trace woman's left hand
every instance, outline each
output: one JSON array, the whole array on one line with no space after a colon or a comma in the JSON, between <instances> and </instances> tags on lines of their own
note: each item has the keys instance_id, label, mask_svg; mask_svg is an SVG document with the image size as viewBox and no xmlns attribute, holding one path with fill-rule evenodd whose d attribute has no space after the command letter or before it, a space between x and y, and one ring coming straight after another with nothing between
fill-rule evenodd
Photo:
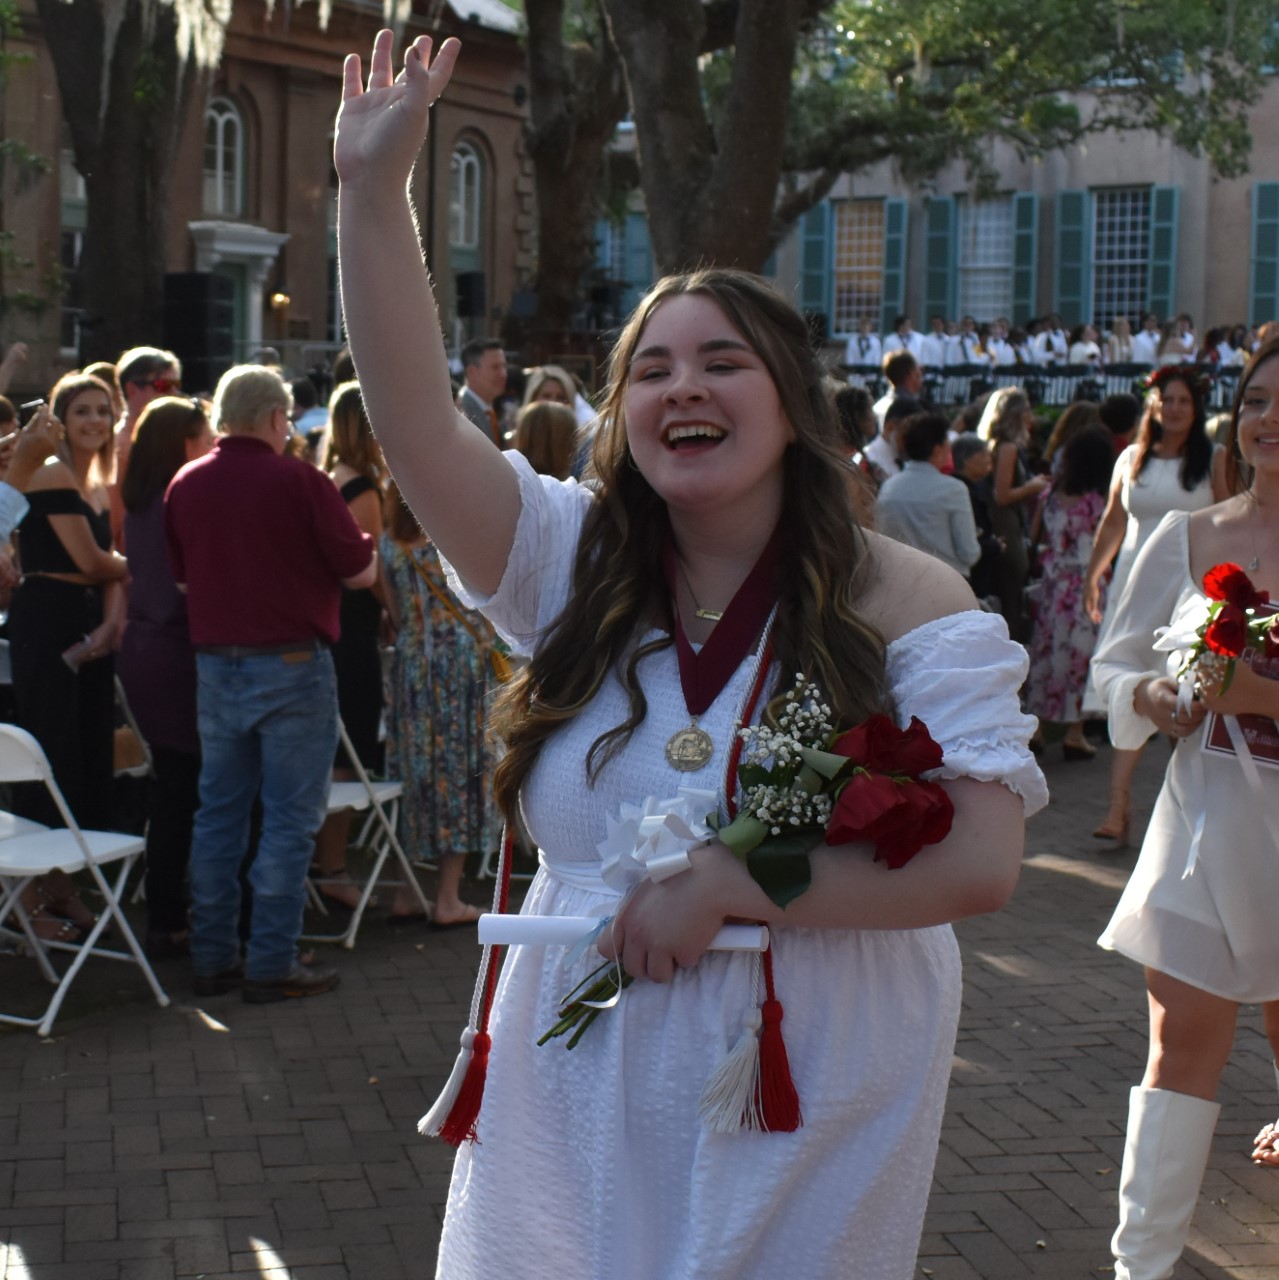
<instances>
[{"instance_id":1,"label":"woman's left hand","mask_svg":"<svg viewBox=\"0 0 1279 1280\"><path fill-rule=\"evenodd\" d=\"M744 889L741 878L754 888L744 865L723 845L717 842L690 852L691 868L660 882L644 881L633 893L616 922L600 936L596 947L607 960L620 959L628 974L635 978L659 982L671 982L676 968L694 967L724 922L751 900L735 901L735 888Z\"/></svg>"},{"instance_id":2,"label":"woman's left hand","mask_svg":"<svg viewBox=\"0 0 1279 1280\"><path fill-rule=\"evenodd\" d=\"M1234 674L1225 694L1202 689L1199 698L1207 709L1225 715L1253 714L1274 717L1279 716L1279 682L1256 674L1250 666L1250 653L1235 662Z\"/></svg>"}]
</instances>

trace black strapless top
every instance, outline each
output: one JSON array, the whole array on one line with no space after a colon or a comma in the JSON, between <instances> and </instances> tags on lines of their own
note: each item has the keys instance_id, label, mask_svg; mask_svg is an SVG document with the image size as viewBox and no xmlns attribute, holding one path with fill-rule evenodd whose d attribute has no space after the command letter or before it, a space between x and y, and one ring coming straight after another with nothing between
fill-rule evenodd
<instances>
[{"instance_id":1,"label":"black strapless top","mask_svg":"<svg viewBox=\"0 0 1279 1280\"><path fill-rule=\"evenodd\" d=\"M52 527L49 518L56 515L82 515L88 520L94 539L104 552L111 549L110 511L96 512L75 489L48 489L26 494L30 510L18 528L19 551L23 573L79 573L80 570Z\"/></svg>"}]
</instances>

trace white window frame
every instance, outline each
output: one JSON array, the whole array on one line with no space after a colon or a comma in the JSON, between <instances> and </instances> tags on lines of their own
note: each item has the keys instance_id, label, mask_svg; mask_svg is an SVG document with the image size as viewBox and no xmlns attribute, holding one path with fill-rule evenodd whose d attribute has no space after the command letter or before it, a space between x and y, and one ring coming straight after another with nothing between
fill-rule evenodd
<instances>
[{"instance_id":1,"label":"white window frame","mask_svg":"<svg viewBox=\"0 0 1279 1280\"><path fill-rule=\"evenodd\" d=\"M1148 280L1153 189L1148 185L1096 188L1090 191L1090 319L1108 329L1117 315L1129 316L1135 324L1147 309ZM1130 226L1125 239L1140 252L1126 256L1104 251L1122 246L1123 232L1109 229L1107 242L1103 243L1101 232L1103 213L1108 219L1112 211L1111 206L1120 199L1126 199L1132 207L1126 216ZM1102 282L1108 272L1126 272L1135 284L1135 288L1119 290L1112 281L1108 288L1102 288ZM1132 218L1132 212L1139 204L1141 212L1137 218Z\"/></svg>"},{"instance_id":2,"label":"white window frame","mask_svg":"<svg viewBox=\"0 0 1279 1280\"><path fill-rule=\"evenodd\" d=\"M955 257L956 279L955 301L957 316L971 315L984 322L1011 315L1013 310L1014 226L1013 198L1011 194L1000 194L984 200L962 197L956 202L958 229Z\"/></svg>"},{"instance_id":3,"label":"white window frame","mask_svg":"<svg viewBox=\"0 0 1279 1280\"><path fill-rule=\"evenodd\" d=\"M451 248L463 250L478 250L480 245L484 166L478 149L469 141L461 141L455 145L450 162L449 243Z\"/></svg>"},{"instance_id":4,"label":"white window frame","mask_svg":"<svg viewBox=\"0 0 1279 1280\"><path fill-rule=\"evenodd\" d=\"M243 114L235 103L226 97L216 97L209 101L204 118L204 171L203 212L206 217L223 217L238 218L244 216L245 128ZM213 147L213 168L209 167L209 146ZM231 198L226 200L229 185ZM210 182L213 197L210 201ZM210 142L210 129L214 136Z\"/></svg>"},{"instance_id":5,"label":"white window frame","mask_svg":"<svg viewBox=\"0 0 1279 1280\"><path fill-rule=\"evenodd\" d=\"M831 336L845 338L858 332L858 320L868 318L873 332L879 328L883 302L883 260L886 240L885 205L881 198L855 198L835 202L831 226L830 251L832 282L831 309ZM852 305L852 299L860 299L861 306ZM874 290L869 287L873 278Z\"/></svg>"}]
</instances>

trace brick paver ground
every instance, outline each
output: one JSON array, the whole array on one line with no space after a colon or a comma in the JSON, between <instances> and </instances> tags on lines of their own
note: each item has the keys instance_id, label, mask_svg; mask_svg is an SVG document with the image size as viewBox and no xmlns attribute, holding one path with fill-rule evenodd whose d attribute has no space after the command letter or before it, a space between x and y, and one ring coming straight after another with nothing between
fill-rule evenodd
<instances>
[{"instance_id":1,"label":"brick paver ground","mask_svg":"<svg viewBox=\"0 0 1279 1280\"><path fill-rule=\"evenodd\" d=\"M49 1041L15 1030L0 1031L0 1272L4 1280L246 1280L421 1280L432 1273L451 1152L416 1135L415 1124L452 1063L478 949L467 932L437 933L370 920L354 953L334 953L344 975L340 993L285 1006L247 1007L231 996L195 1003L181 964L160 969L176 1002L160 1011L129 967L103 964L74 992ZM1012 906L995 916L961 924L967 992L947 1115L920 1261L920 1274L946 1280L1106 1276L1128 1086L1140 1076L1145 1050L1144 996L1137 968L1093 946L1135 855L1109 852L1087 836L1105 807L1105 758L1090 764L1047 764L1055 804L1031 824L1026 866ZM1221 1092L1224 1108L1189 1251L1177 1276L1224 1280L1279 1280L1279 1171L1257 1170L1247 1161L1248 1138L1279 1106L1256 1010L1247 1010ZM0 956L0 999L10 1008L42 994L30 961ZM1140 773L1139 812L1148 812L1165 754L1156 747Z\"/></svg>"}]
</instances>

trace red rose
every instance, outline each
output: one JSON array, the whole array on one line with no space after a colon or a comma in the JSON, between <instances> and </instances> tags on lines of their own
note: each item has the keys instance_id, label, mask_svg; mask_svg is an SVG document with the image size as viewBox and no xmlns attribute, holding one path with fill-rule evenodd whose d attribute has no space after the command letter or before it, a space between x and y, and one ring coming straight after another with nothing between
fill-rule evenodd
<instances>
[{"instance_id":1,"label":"red rose","mask_svg":"<svg viewBox=\"0 0 1279 1280\"><path fill-rule=\"evenodd\" d=\"M1213 653L1237 659L1248 645L1247 618L1241 607L1231 603L1225 603L1204 633L1204 643Z\"/></svg>"},{"instance_id":2,"label":"red rose","mask_svg":"<svg viewBox=\"0 0 1279 1280\"><path fill-rule=\"evenodd\" d=\"M893 869L902 867L926 844L938 843L949 833L953 818L953 805L947 792L939 784L913 781L896 782L882 774L857 773L839 796L827 830L826 843L834 845L864 840L875 844L875 859L884 861Z\"/></svg>"},{"instance_id":3,"label":"red rose","mask_svg":"<svg viewBox=\"0 0 1279 1280\"><path fill-rule=\"evenodd\" d=\"M887 715L881 713L871 717L862 724L840 736L831 748L834 753L845 755L867 768L884 772L912 776L941 767L943 756L941 748L931 737L925 724L913 715L906 730L899 729Z\"/></svg>"},{"instance_id":4,"label":"red rose","mask_svg":"<svg viewBox=\"0 0 1279 1280\"><path fill-rule=\"evenodd\" d=\"M826 831L826 844L837 845L870 838L868 829L901 802L900 785L881 773L855 772L843 789L835 803Z\"/></svg>"},{"instance_id":5,"label":"red rose","mask_svg":"<svg viewBox=\"0 0 1279 1280\"><path fill-rule=\"evenodd\" d=\"M1268 591L1256 589L1243 569L1237 564L1227 562L1214 566L1205 576L1204 583L1205 593L1210 599L1225 601L1239 610L1252 609L1269 601Z\"/></svg>"},{"instance_id":6,"label":"red rose","mask_svg":"<svg viewBox=\"0 0 1279 1280\"><path fill-rule=\"evenodd\" d=\"M885 861L890 869L896 869L906 865L925 845L939 843L950 831L953 818L953 805L947 792L939 784L908 781L899 785L899 804L872 825L866 835L876 843L875 861Z\"/></svg>"}]
</instances>

